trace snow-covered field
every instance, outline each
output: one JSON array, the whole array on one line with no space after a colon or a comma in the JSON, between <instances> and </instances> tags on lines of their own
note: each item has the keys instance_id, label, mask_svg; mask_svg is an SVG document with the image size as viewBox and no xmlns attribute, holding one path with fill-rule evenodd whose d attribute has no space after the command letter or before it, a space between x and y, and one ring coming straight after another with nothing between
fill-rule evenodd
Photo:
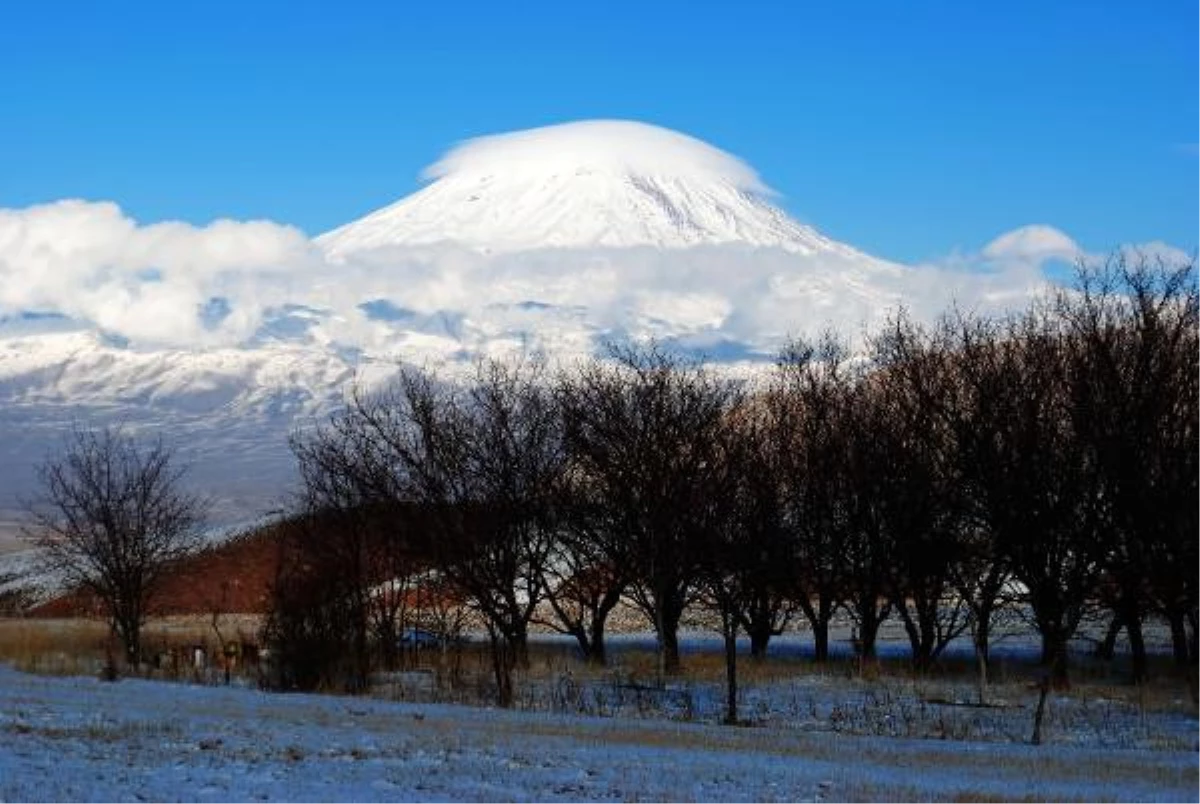
<instances>
[{"instance_id":1,"label":"snow-covered field","mask_svg":"<svg viewBox=\"0 0 1200 804\"><path fill-rule=\"evenodd\" d=\"M30 676L0 665L0 800L294 801L389 800L725 800L1197 800L1198 778L1194 717L1172 714L1148 731L1166 736L1113 749L1072 730L1079 717L1059 718L1049 745L1037 746L989 739L945 740L855 734L831 730L825 716L804 724L779 716L749 728L620 716L600 717L346 697L268 693L246 688L205 686L127 679L111 685L88 677ZM848 690L819 678L811 682L829 687L818 700L837 703ZM772 695L783 707L781 685ZM1117 728L1137 727L1113 718Z\"/></svg>"}]
</instances>

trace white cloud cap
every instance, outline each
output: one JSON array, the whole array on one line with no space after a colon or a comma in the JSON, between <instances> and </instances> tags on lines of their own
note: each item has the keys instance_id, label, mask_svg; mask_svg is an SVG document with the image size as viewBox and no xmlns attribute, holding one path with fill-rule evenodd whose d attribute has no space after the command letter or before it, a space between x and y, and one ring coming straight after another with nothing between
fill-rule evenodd
<instances>
[{"instance_id":1,"label":"white cloud cap","mask_svg":"<svg viewBox=\"0 0 1200 804\"><path fill-rule=\"evenodd\" d=\"M986 245L982 251L982 256L990 260L1026 260L1041 261L1052 259L1072 260L1083 255L1083 251L1075 241L1059 229L1047 225L1035 224L1021 227L1001 235Z\"/></svg>"},{"instance_id":2,"label":"white cloud cap","mask_svg":"<svg viewBox=\"0 0 1200 804\"><path fill-rule=\"evenodd\" d=\"M474 138L464 141L422 172L425 179L437 179L451 177L478 178L519 174L550 175L563 171L592 170L641 175L664 175L719 182L750 192L766 195L772 192L761 180L756 171L741 159L693 137L668 129L639 122L620 120L587 120Z\"/></svg>"}]
</instances>

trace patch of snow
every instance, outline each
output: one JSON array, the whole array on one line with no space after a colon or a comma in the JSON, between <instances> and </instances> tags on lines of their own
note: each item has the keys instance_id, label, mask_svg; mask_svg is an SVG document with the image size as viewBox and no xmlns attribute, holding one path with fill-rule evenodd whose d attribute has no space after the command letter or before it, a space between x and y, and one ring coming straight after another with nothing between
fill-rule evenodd
<instances>
[{"instance_id":1,"label":"patch of snow","mask_svg":"<svg viewBox=\"0 0 1200 804\"><path fill-rule=\"evenodd\" d=\"M436 704L404 704L362 698L271 694L235 687L203 687L134 680L106 683L94 679L37 677L0 667L0 800L323 801L440 800L486 801L768 800L1186 800L1196 797L1197 773L1195 752L1097 749L1073 746L981 745L961 742L848 736L777 728L742 728L489 710Z\"/></svg>"}]
</instances>

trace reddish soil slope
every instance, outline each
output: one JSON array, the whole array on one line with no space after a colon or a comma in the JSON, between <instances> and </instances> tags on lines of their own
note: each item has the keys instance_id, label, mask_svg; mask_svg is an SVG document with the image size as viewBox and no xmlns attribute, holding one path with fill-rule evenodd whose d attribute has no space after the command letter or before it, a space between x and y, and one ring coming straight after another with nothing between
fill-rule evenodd
<instances>
[{"instance_id":1,"label":"reddish soil slope","mask_svg":"<svg viewBox=\"0 0 1200 804\"><path fill-rule=\"evenodd\" d=\"M153 606L153 613L159 615L229 613L259 614L266 611L270 586L274 579L278 562L278 549L273 529L269 528L242 535L220 545L208 548L182 562L168 574ZM52 600L34 609L30 614L42 617L68 617L94 614L98 612L96 602L89 593L77 591Z\"/></svg>"}]
</instances>

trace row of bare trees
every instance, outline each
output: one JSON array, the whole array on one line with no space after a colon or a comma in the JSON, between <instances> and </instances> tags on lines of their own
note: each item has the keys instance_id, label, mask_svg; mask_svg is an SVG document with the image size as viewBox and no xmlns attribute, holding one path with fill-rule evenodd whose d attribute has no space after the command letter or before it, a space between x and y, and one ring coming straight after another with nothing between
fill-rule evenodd
<instances>
[{"instance_id":1,"label":"row of bare trees","mask_svg":"<svg viewBox=\"0 0 1200 804\"><path fill-rule=\"evenodd\" d=\"M896 615L908 633L915 665L926 667L954 637L970 632L985 664L995 610L1015 594L1031 613L1048 666L1065 682L1067 644L1089 610L1106 607L1130 636L1136 677L1147 672L1141 624L1158 615L1171 625L1178 660L1194 662L1197 607L1197 298L1194 269L1114 263L1081 271L1077 287L1003 321L955 313L926 328L898 314L858 358L834 335L790 344L767 375L745 380L652 346L612 348L610 356L554 372L537 360L480 363L465 383L406 368L383 392L359 394L324 426L293 440L306 490L275 593L271 625L284 651L329 613L330 662L351 664L354 687L395 638L385 585L435 576L473 610L488 631L499 702L512 702L512 669L524 662L530 627L542 623L574 636L588 659L603 663L606 619L622 599L639 609L657 633L662 674L679 670L678 628L690 606L714 612L727 642L731 719L736 719L736 638L746 632L755 656L763 655L771 638L801 615L812 630L817 660L828 658L830 621L839 609L853 617L864 657L873 656L880 623Z\"/></svg>"},{"instance_id":2,"label":"row of bare trees","mask_svg":"<svg viewBox=\"0 0 1200 804\"><path fill-rule=\"evenodd\" d=\"M990 605L996 583L1006 576L1014 580L1043 640L1043 659L1061 682L1066 675L1066 645L1090 610L1106 609L1129 635L1135 681L1144 678L1147 668L1142 626L1148 616L1157 615L1170 624L1177 661L1194 660L1197 607L1197 289L1194 269L1113 262L1100 269L1080 271L1077 287L1014 318L999 322L952 316L928 332L900 319L877 341L880 370L894 381L888 398L922 421L925 444L943 442L937 453L952 458L942 476L952 478L939 511L953 511L950 549L976 546L958 591L983 626L978 607Z\"/></svg>"}]
</instances>

